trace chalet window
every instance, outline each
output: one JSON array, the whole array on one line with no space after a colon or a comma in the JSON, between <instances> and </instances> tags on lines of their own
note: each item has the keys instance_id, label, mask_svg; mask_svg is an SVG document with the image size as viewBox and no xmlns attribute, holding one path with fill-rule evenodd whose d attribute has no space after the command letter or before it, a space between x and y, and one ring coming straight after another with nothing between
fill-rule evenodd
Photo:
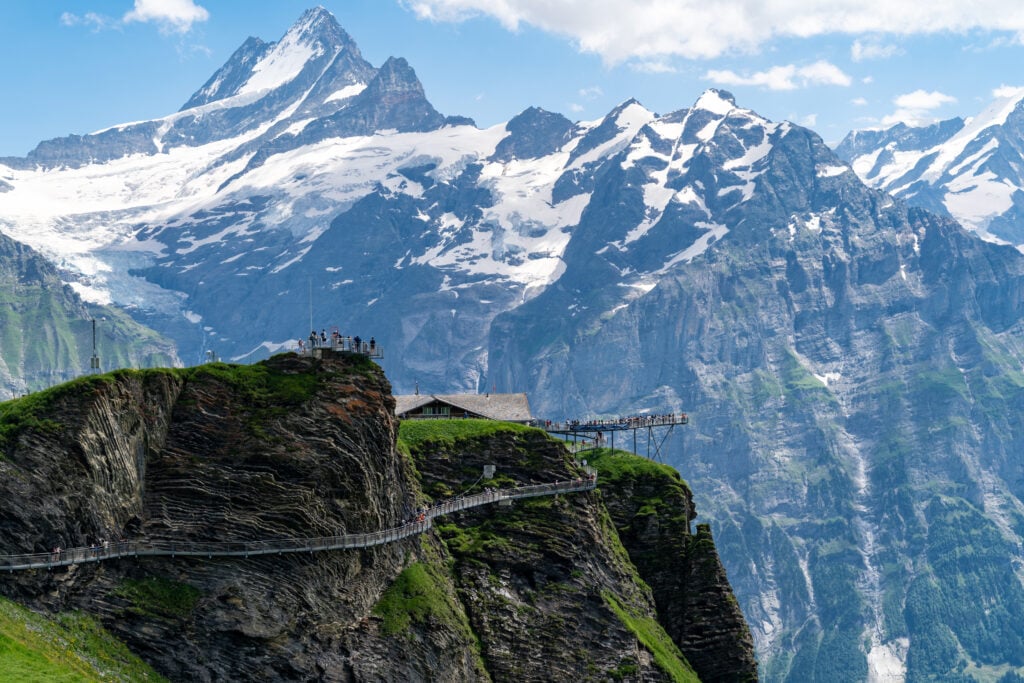
<instances>
[{"instance_id":1,"label":"chalet window","mask_svg":"<svg viewBox=\"0 0 1024 683\"><path fill-rule=\"evenodd\" d=\"M423 412L424 415L450 415L450 406L444 405L430 405L424 407Z\"/></svg>"}]
</instances>

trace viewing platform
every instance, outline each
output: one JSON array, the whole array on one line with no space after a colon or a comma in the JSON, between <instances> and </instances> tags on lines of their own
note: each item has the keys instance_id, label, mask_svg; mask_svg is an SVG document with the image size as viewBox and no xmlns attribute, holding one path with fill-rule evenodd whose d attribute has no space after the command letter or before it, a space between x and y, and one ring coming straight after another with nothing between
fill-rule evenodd
<instances>
[{"instance_id":1,"label":"viewing platform","mask_svg":"<svg viewBox=\"0 0 1024 683\"><path fill-rule=\"evenodd\" d=\"M384 359L384 349L372 338L368 341L340 335L327 337L326 339L317 338L314 343L312 334L308 340L300 340L297 350L299 355L321 358L325 353L334 353L345 352L362 354L372 359Z\"/></svg>"},{"instance_id":2,"label":"viewing platform","mask_svg":"<svg viewBox=\"0 0 1024 683\"><path fill-rule=\"evenodd\" d=\"M547 421L542 425L546 432L569 435L584 433L589 434L603 432L621 431L664 426L684 425L688 424L688 417L686 413L645 416L635 416L595 420L574 420L563 422Z\"/></svg>"},{"instance_id":3,"label":"viewing platform","mask_svg":"<svg viewBox=\"0 0 1024 683\"><path fill-rule=\"evenodd\" d=\"M646 458L660 459L662 445L676 426L687 425L689 421L686 412L653 415L639 415L606 419L570 420L563 422L539 421L538 425L550 434L572 437L572 450L576 452L595 447L608 447L615 448L615 435L619 432L632 431L633 453L639 455L638 448L637 431L646 430ZM659 442L655 437L654 430L666 428ZM652 444L654 448L653 457L651 453Z\"/></svg>"}]
</instances>

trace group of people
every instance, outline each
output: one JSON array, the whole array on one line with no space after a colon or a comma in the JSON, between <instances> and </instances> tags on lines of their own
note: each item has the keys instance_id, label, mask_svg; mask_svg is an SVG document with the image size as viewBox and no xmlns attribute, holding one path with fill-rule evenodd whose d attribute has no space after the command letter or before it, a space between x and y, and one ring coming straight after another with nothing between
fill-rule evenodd
<instances>
[{"instance_id":1,"label":"group of people","mask_svg":"<svg viewBox=\"0 0 1024 683\"><path fill-rule=\"evenodd\" d=\"M545 428L570 431L595 431L604 428L617 428L621 429L676 424L685 424L689 421L686 413L667 413L669 414L645 415L638 415L608 419L588 420L584 421L578 420L571 420L564 423L558 423L547 419L544 423Z\"/></svg>"},{"instance_id":2,"label":"group of people","mask_svg":"<svg viewBox=\"0 0 1024 683\"><path fill-rule=\"evenodd\" d=\"M314 329L310 332L308 340L298 339L298 348L300 353L304 353L308 350L319 348L326 348L337 351L347 351L375 355L377 350L377 344L375 338L371 337L369 341L364 341L358 335L354 337L342 335L335 329L328 335L326 329L322 329L319 334Z\"/></svg>"},{"instance_id":3,"label":"group of people","mask_svg":"<svg viewBox=\"0 0 1024 683\"><path fill-rule=\"evenodd\" d=\"M82 548L73 548L66 551L59 545L55 545L51 551L51 561L56 562L61 561L63 553L67 552L82 551L88 551L94 553L98 556L101 550L105 553L110 549L110 542L106 539L100 539ZM122 538L114 543L117 544L124 544L124 539ZM117 545L115 545L115 550L117 549Z\"/></svg>"}]
</instances>

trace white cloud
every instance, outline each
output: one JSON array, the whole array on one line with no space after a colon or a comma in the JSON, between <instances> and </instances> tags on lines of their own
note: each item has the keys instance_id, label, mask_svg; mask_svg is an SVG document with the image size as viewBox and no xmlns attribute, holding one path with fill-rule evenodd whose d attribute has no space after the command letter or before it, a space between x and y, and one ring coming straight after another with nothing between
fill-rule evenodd
<instances>
[{"instance_id":1,"label":"white cloud","mask_svg":"<svg viewBox=\"0 0 1024 683\"><path fill-rule=\"evenodd\" d=\"M818 85L830 85L849 86L852 82L851 78L834 65L824 61L819 61L809 65L798 67L792 64L771 67L770 69L743 76L731 70L709 70L703 78L724 85L737 85L762 87L772 90L791 90Z\"/></svg>"},{"instance_id":2,"label":"white cloud","mask_svg":"<svg viewBox=\"0 0 1024 683\"><path fill-rule=\"evenodd\" d=\"M59 19L62 25L71 27L81 25L90 26L94 31L98 31L106 29L116 25L116 21L109 17L104 16L94 12L87 12L83 15L79 15L69 12L64 12Z\"/></svg>"},{"instance_id":3,"label":"white cloud","mask_svg":"<svg viewBox=\"0 0 1024 683\"><path fill-rule=\"evenodd\" d=\"M929 92L919 88L918 90L898 96L893 101L896 106L900 108L907 108L929 110L937 108L945 104L955 103L957 101L955 97L936 91Z\"/></svg>"},{"instance_id":4,"label":"white cloud","mask_svg":"<svg viewBox=\"0 0 1024 683\"><path fill-rule=\"evenodd\" d=\"M578 91L578 95L585 99L592 100L603 95L602 89L598 86L589 86L591 87L582 88Z\"/></svg>"},{"instance_id":5,"label":"white cloud","mask_svg":"<svg viewBox=\"0 0 1024 683\"><path fill-rule=\"evenodd\" d=\"M800 119L798 123L803 126L808 128L812 128L816 125L817 121L817 113L813 113L807 115Z\"/></svg>"},{"instance_id":6,"label":"white cloud","mask_svg":"<svg viewBox=\"0 0 1024 683\"><path fill-rule=\"evenodd\" d=\"M936 91L926 91L922 89L900 95L892 100L897 109L890 115L883 117L882 122L883 126L891 126L901 122L911 126L922 126L930 124L938 120L931 112L946 104L951 104L958 101L955 97Z\"/></svg>"},{"instance_id":7,"label":"white cloud","mask_svg":"<svg viewBox=\"0 0 1024 683\"><path fill-rule=\"evenodd\" d=\"M1024 87L1020 86L1013 86L1002 84L991 92L994 98L1017 98L1024 97Z\"/></svg>"},{"instance_id":8,"label":"white cloud","mask_svg":"<svg viewBox=\"0 0 1024 683\"><path fill-rule=\"evenodd\" d=\"M868 104L868 100L863 97L857 97L851 100L851 104L858 106L865 106Z\"/></svg>"},{"instance_id":9,"label":"white cloud","mask_svg":"<svg viewBox=\"0 0 1024 683\"><path fill-rule=\"evenodd\" d=\"M898 55L903 54L903 49L894 44L885 44L872 40L862 41L858 39L854 41L851 47L851 57L855 62L859 62L869 60L886 59Z\"/></svg>"},{"instance_id":10,"label":"white cloud","mask_svg":"<svg viewBox=\"0 0 1024 683\"><path fill-rule=\"evenodd\" d=\"M796 84L793 80L795 66L789 65L787 66L777 66L765 71L759 72L746 76L742 76L731 70L708 70L703 78L724 85L748 85L765 87L771 90L793 90L797 88Z\"/></svg>"},{"instance_id":11,"label":"white cloud","mask_svg":"<svg viewBox=\"0 0 1024 683\"><path fill-rule=\"evenodd\" d=\"M809 65L797 69L798 76L808 85L835 85L847 87L851 84L852 79L833 64L820 60Z\"/></svg>"},{"instance_id":12,"label":"white cloud","mask_svg":"<svg viewBox=\"0 0 1024 683\"><path fill-rule=\"evenodd\" d=\"M668 55L703 60L731 53L754 51L772 39L783 37L804 38L828 34L885 36L896 34L903 36L949 32L962 33L973 30L1007 32L1018 38L1024 31L1024 3L1009 3L1004 0L933 0L927 3L886 0L762 0L755 2L746 0L493 0L401 0L420 18L437 21L461 21L473 16L490 16L512 31L525 24L571 39L582 51L598 54L611 65L633 59L647 60ZM864 43L861 48L870 52L872 43Z\"/></svg>"},{"instance_id":13,"label":"white cloud","mask_svg":"<svg viewBox=\"0 0 1024 683\"><path fill-rule=\"evenodd\" d=\"M135 22L153 22L157 24L162 32L188 33L194 23L206 21L209 17L209 12L201 6L195 4L194 0L135 0L133 9L125 14L121 20L126 23Z\"/></svg>"},{"instance_id":14,"label":"white cloud","mask_svg":"<svg viewBox=\"0 0 1024 683\"><path fill-rule=\"evenodd\" d=\"M579 113L583 112L585 108L581 105L577 103L572 103L568 105L571 112L575 113Z\"/></svg>"}]
</instances>

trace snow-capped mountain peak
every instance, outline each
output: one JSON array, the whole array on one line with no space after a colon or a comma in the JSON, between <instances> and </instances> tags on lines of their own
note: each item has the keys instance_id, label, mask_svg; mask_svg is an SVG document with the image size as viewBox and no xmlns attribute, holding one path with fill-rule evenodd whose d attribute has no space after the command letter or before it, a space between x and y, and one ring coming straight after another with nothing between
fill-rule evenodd
<instances>
[{"instance_id":1,"label":"snow-capped mountain peak","mask_svg":"<svg viewBox=\"0 0 1024 683\"><path fill-rule=\"evenodd\" d=\"M851 132L836 150L867 183L890 192L922 207L954 217L966 227L989 239L1024 245L1024 89L1015 89L998 96L980 113L968 119L955 119L920 128L913 128L899 124L886 131Z\"/></svg>"},{"instance_id":2,"label":"snow-capped mountain peak","mask_svg":"<svg viewBox=\"0 0 1024 683\"><path fill-rule=\"evenodd\" d=\"M1024 88L1011 88L1003 91L977 116L968 118L966 122L968 127L974 127L978 130L991 126L1004 125L1013 111L1019 108L1024 100Z\"/></svg>"},{"instance_id":3,"label":"snow-capped mountain peak","mask_svg":"<svg viewBox=\"0 0 1024 683\"><path fill-rule=\"evenodd\" d=\"M720 116L726 116L732 109L736 108L735 100L732 94L726 91L712 88L705 91L697 100L693 106L693 109L705 110Z\"/></svg>"},{"instance_id":4,"label":"snow-capped mountain peak","mask_svg":"<svg viewBox=\"0 0 1024 683\"><path fill-rule=\"evenodd\" d=\"M336 39L343 35L345 43L350 40L332 13L322 6L316 6L305 11L287 33L281 43L287 42L290 38L297 43L311 44L326 37L329 42L341 42Z\"/></svg>"},{"instance_id":5,"label":"snow-capped mountain peak","mask_svg":"<svg viewBox=\"0 0 1024 683\"><path fill-rule=\"evenodd\" d=\"M254 66L260 61L273 46L256 37L249 37L231 57L182 107L180 112L230 97L239 91L252 76Z\"/></svg>"},{"instance_id":6,"label":"snow-capped mountain peak","mask_svg":"<svg viewBox=\"0 0 1024 683\"><path fill-rule=\"evenodd\" d=\"M362 61L358 48L331 13L321 6L305 12L278 42L268 44L257 38L249 38L198 92L194 94L181 110L187 109L240 95L256 95L274 90L295 80L310 66L318 69L317 77L323 73L344 53L348 53L348 60L358 62Z\"/></svg>"}]
</instances>

